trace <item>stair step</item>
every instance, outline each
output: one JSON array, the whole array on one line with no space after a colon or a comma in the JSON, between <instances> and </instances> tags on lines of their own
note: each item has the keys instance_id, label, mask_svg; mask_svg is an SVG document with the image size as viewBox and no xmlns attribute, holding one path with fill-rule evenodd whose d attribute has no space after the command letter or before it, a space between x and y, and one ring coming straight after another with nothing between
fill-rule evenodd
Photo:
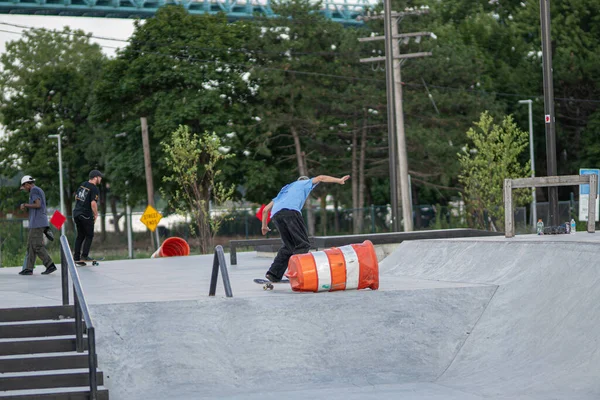
<instances>
[{"instance_id":1,"label":"stair step","mask_svg":"<svg viewBox=\"0 0 600 400\"><path fill-rule=\"evenodd\" d=\"M34 337L57 336L75 334L75 321L72 319L65 319L63 320L48 320L38 321L40 320L26 322L22 321L14 322L0 322L0 338L17 338Z\"/></svg>"},{"instance_id":2,"label":"stair step","mask_svg":"<svg viewBox=\"0 0 600 400\"><path fill-rule=\"evenodd\" d=\"M0 322L10 322L34 320L44 320L51 319L56 320L68 318L74 318L75 313L74 310L74 306L70 305L66 306L57 306L39 307L17 308L0 309Z\"/></svg>"},{"instance_id":3,"label":"stair step","mask_svg":"<svg viewBox=\"0 0 600 400\"><path fill-rule=\"evenodd\" d=\"M90 400L89 387L67 387L65 388L41 389L10 391L0 391L0 399L3 400ZM97 396L97 400L109 400L108 390L102 386L98 386Z\"/></svg>"},{"instance_id":4,"label":"stair step","mask_svg":"<svg viewBox=\"0 0 600 400\"><path fill-rule=\"evenodd\" d=\"M18 390L69 387L80 387L89 385L89 369L71 369L69 370L60 370L42 371L22 372L8 373L0 374L0 387L7 391ZM97 370L97 381L98 385L103 385L103 373Z\"/></svg>"},{"instance_id":5,"label":"stair step","mask_svg":"<svg viewBox=\"0 0 600 400\"><path fill-rule=\"evenodd\" d=\"M4 356L0 356L0 373L28 371L58 370L63 369L88 368L88 353L65 352L63 353L31 354L23 354Z\"/></svg>"},{"instance_id":6,"label":"stair step","mask_svg":"<svg viewBox=\"0 0 600 400\"><path fill-rule=\"evenodd\" d=\"M0 356L8 355L46 353L65 352L71 352L76 350L76 340L75 335L70 335L68 336L62 336L38 338L24 338L0 339ZM87 336L84 336L83 345L84 346L83 351L87 350Z\"/></svg>"}]
</instances>

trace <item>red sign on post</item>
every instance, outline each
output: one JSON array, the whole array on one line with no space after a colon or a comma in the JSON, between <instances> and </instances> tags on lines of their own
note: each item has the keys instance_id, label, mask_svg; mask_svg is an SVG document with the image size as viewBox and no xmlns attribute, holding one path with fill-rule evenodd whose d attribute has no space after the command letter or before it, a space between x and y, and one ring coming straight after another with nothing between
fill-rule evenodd
<instances>
[{"instance_id":1,"label":"red sign on post","mask_svg":"<svg viewBox=\"0 0 600 400\"><path fill-rule=\"evenodd\" d=\"M56 210L52 216L50 220L50 223L58 229L60 229L65 222L66 221L66 217L57 210Z\"/></svg>"},{"instance_id":2,"label":"red sign on post","mask_svg":"<svg viewBox=\"0 0 600 400\"><path fill-rule=\"evenodd\" d=\"M545 123L550 123L551 121L551 116L549 115L545 115Z\"/></svg>"}]
</instances>

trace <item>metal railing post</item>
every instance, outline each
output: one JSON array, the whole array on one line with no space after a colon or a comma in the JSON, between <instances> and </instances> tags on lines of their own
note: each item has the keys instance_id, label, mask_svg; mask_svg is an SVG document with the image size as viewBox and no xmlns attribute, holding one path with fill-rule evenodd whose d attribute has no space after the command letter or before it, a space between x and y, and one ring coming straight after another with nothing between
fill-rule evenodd
<instances>
[{"instance_id":1,"label":"metal railing post","mask_svg":"<svg viewBox=\"0 0 600 400\"><path fill-rule=\"evenodd\" d=\"M512 205L512 179L504 179L504 190L505 224L505 237L509 238L514 237L514 213Z\"/></svg>"},{"instance_id":2,"label":"metal railing post","mask_svg":"<svg viewBox=\"0 0 600 400\"><path fill-rule=\"evenodd\" d=\"M69 305L69 301L68 270L68 266L66 256L61 242L60 248L61 250L61 272L62 294L62 305Z\"/></svg>"},{"instance_id":3,"label":"metal railing post","mask_svg":"<svg viewBox=\"0 0 600 400\"><path fill-rule=\"evenodd\" d=\"M237 263L237 251L236 244L231 241L230 242L230 261L231 265L236 265Z\"/></svg>"},{"instance_id":4,"label":"metal railing post","mask_svg":"<svg viewBox=\"0 0 600 400\"><path fill-rule=\"evenodd\" d=\"M97 365L96 359L95 338L95 328L91 327L87 329L88 339L88 356L89 372L90 394L90 400L97 400L97 375L96 371Z\"/></svg>"},{"instance_id":5,"label":"metal railing post","mask_svg":"<svg viewBox=\"0 0 600 400\"><path fill-rule=\"evenodd\" d=\"M215 250L217 256L221 271L225 291L227 297L233 297L231 286L226 263L222 246L218 245Z\"/></svg>"},{"instance_id":6,"label":"metal railing post","mask_svg":"<svg viewBox=\"0 0 600 400\"><path fill-rule=\"evenodd\" d=\"M595 233L595 223L596 205L596 201L598 185L598 175L594 174L589 175L589 187L590 185L588 204L588 214L587 233Z\"/></svg>"},{"instance_id":7,"label":"metal railing post","mask_svg":"<svg viewBox=\"0 0 600 400\"><path fill-rule=\"evenodd\" d=\"M215 249L211 279L210 287L209 292L209 296L215 296L218 277L219 269L220 269L227 298L228 297L233 297L232 291L223 249L221 245L217 245Z\"/></svg>"},{"instance_id":8,"label":"metal railing post","mask_svg":"<svg viewBox=\"0 0 600 400\"><path fill-rule=\"evenodd\" d=\"M74 294L74 300L75 320L76 342L76 351L80 353L83 352L83 334L82 313L78 297L76 294Z\"/></svg>"},{"instance_id":9,"label":"metal railing post","mask_svg":"<svg viewBox=\"0 0 600 400\"><path fill-rule=\"evenodd\" d=\"M219 267L218 264L218 258L215 250L215 252L213 262L213 266L212 271L211 280L209 292L209 296L215 296L218 276Z\"/></svg>"}]
</instances>

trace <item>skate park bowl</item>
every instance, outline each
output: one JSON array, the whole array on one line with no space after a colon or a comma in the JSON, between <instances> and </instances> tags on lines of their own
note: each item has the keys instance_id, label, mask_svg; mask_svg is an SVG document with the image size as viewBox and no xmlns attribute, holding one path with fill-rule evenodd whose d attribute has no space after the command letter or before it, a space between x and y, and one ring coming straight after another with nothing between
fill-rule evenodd
<instances>
[{"instance_id":1,"label":"skate park bowl","mask_svg":"<svg viewBox=\"0 0 600 400\"><path fill-rule=\"evenodd\" d=\"M183 238L175 237L170 237L164 241L156 252L152 254L151 258L169 257L184 256L188 256L190 253L190 249L189 245Z\"/></svg>"},{"instance_id":2,"label":"skate park bowl","mask_svg":"<svg viewBox=\"0 0 600 400\"><path fill-rule=\"evenodd\" d=\"M265 291L251 279L263 277L272 260L247 252L238 254L238 266L228 266L234 297L226 298L220 282L215 297L207 297L213 255L102 263L102 267L79 269L97 328L98 361L112 400L161 399L367 399L472 400L495 399L600 399L600 354L597 350L600 339L600 277L597 260L600 248L600 234L579 233L572 235L498 237L405 241L379 264L380 289L324 292L293 292L289 286L277 285L273 291ZM3 289L12 290L11 300L32 303L32 285L45 284L42 301L61 296L43 278L24 283L12 272L0 278L0 301L4 301ZM10 278L19 284L4 288L1 282ZM22 285L22 297L14 293Z\"/></svg>"}]
</instances>

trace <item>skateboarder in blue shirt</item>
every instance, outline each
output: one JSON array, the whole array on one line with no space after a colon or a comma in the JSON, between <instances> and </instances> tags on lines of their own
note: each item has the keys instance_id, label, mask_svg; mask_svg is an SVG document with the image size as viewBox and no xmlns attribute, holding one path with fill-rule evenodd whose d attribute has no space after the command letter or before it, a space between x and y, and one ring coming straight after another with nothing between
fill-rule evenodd
<instances>
[{"instance_id":1,"label":"skateboarder in blue shirt","mask_svg":"<svg viewBox=\"0 0 600 400\"><path fill-rule=\"evenodd\" d=\"M262 234L266 235L270 230L268 226L269 212L274 223L280 233L283 243L265 277L272 282L280 282L288 266L288 261L292 255L307 253L310 248L307 228L302 217L301 210L311 191L320 183L337 183L343 185L350 177L349 175L339 178L324 175L320 175L311 179L303 175L298 180L283 187L278 194L263 210L262 227Z\"/></svg>"}]
</instances>

